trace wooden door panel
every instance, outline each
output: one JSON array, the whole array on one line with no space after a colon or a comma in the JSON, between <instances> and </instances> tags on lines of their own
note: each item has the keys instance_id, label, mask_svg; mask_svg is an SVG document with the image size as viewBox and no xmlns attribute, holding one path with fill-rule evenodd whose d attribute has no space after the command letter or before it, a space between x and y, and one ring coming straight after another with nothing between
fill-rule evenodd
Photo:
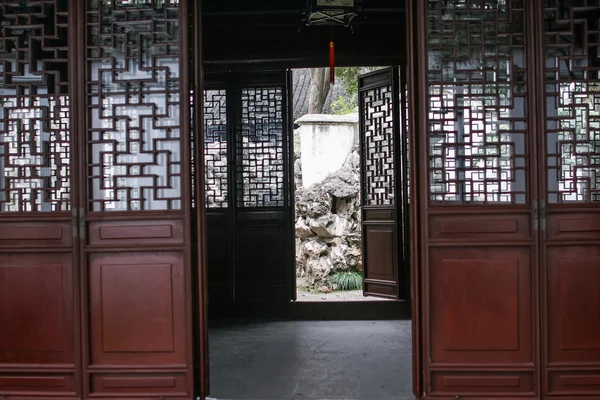
<instances>
[{"instance_id":1,"label":"wooden door panel","mask_svg":"<svg viewBox=\"0 0 600 400\"><path fill-rule=\"evenodd\" d=\"M434 372L432 375L432 381L431 394L435 396L447 396L453 399L455 392L465 393L465 396L479 396L480 398L504 396L519 396L530 397L535 391L535 378L533 372L508 372L482 373L478 371L470 371L466 372Z\"/></svg>"},{"instance_id":2,"label":"wooden door panel","mask_svg":"<svg viewBox=\"0 0 600 400\"><path fill-rule=\"evenodd\" d=\"M600 236L600 215L596 212L585 211L581 212L573 212L573 209L568 212L557 214L549 214L547 217L547 224L546 241L551 242L563 240L593 240Z\"/></svg>"},{"instance_id":3,"label":"wooden door panel","mask_svg":"<svg viewBox=\"0 0 600 400\"><path fill-rule=\"evenodd\" d=\"M437 241L441 242L458 241L458 242L468 240L474 242L504 242L527 241L533 240L532 218L529 212L519 214L513 213L508 214L504 213L500 214L482 213L474 215L462 212L454 211L450 214L449 213L439 214L437 211L430 214L429 225L429 239L432 243Z\"/></svg>"},{"instance_id":4,"label":"wooden door panel","mask_svg":"<svg viewBox=\"0 0 600 400\"><path fill-rule=\"evenodd\" d=\"M600 250L600 245L561 246L557 245L548 249L547 270L547 298L548 344L548 366L553 367L570 363L590 363L600 365Z\"/></svg>"},{"instance_id":5,"label":"wooden door panel","mask_svg":"<svg viewBox=\"0 0 600 400\"><path fill-rule=\"evenodd\" d=\"M189 399L194 397L195 357L206 356L194 350L194 300L205 294L192 291L193 278L204 274L192 271L192 250L191 125L188 30L188 3L176 1L156 2L102 2L86 0L80 23L84 28L82 60L85 113L81 119L85 142L81 148L86 157L83 163L86 204L81 232L83 236L82 272L83 314L82 330L85 340L83 352L83 397L121 398L125 397L152 398L163 397ZM196 343L201 352L205 348L202 343Z\"/></svg>"},{"instance_id":6,"label":"wooden door panel","mask_svg":"<svg viewBox=\"0 0 600 400\"><path fill-rule=\"evenodd\" d=\"M18 222L0 221L0 249L4 248L8 249L39 248L56 248L58 247L69 248L73 246L72 224L68 221L20 221Z\"/></svg>"},{"instance_id":7,"label":"wooden door panel","mask_svg":"<svg viewBox=\"0 0 600 400\"><path fill-rule=\"evenodd\" d=\"M95 254L90 256L89 287L90 298L89 309L90 319L91 365L95 368L117 365L146 366L185 365L186 331L185 298L185 273L183 255L179 253L161 252Z\"/></svg>"},{"instance_id":8,"label":"wooden door panel","mask_svg":"<svg viewBox=\"0 0 600 400\"><path fill-rule=\"evenodd\" d=\"M234 191L231 187L233 180L232 172L233 146L231 140L231 124L229 120L231 113L230 105L232 97L226 88L229 84L213 77L206 77L212 82L207 82L203 94L203 129L205 180L205 191L207 258L208 298L210 303L225 302L232 302L234 298L234 276L232 251L233 219L234 200L232 195ZM218 86L213 86L213 80L218 80Z\"/></svg>"},{"instance_id":9,"label":"wooden door panel","mask_svg":"<svg viewBox=\"0 0 600 400\"><path fill-rule=\"evenodd\" d=\"M597 398L600 394L600 373L597 371L584 370L572 371L567 370L559 371L550 370L548 373L548 381L547 386L548 394L552 396L579 396L582 398L588 397Z\"/></svg>"},{"instance_id":10,"label":"wooden door panel","mask_svg":"<svg viewBox=\"0 0 600 400\"><path fill-rule=\"evenodd\" d=\"M538 372L537 251L536 214L537 184L530 179L536 171L535 159L536 127L529 122L534 63L528 47L535 43L528 37L534 26L530 18L535 2L508 1L492 5L487 2L451 2L435 0L420 3L417 10L422 22L418 39L425 50L418 62L427 67L418 95L421 100L418 113L419 169L420 227L425 231L417 232L423 241L420 248L423 266L424 393L426 397L463 398L533 397L540 392L540 376Z\"/></svg>"},{"instance_id":11,"label":"wooden door panel","mask_svg":"<svg viewBox=\"0 0 600 400\"><path fill-rule=\"evenodd\" d=\"M548 396L563 396L596 398L600 396L600 272L600 177L597 162L600 155L598 123L600 119L600 95L598 88L600 73L597 62L600 31L598 16L600 0L588 0L572 3L546 2L536 15L540 20L544 74L542 74L544 107L539 112L540 120L544 121L540 140L543 156L539 178L544 187L541 210L542 268L542 358L544 366L543 389Z\"/></svg>"},{"instance_id":12,"label":"wooden door panel","mask_svg":"<svg viewBox=\"0 0 600 400\"><path fill-rule=\"evenodd\" d=\"M161 246L183 245L185 241L184 236L184 223L180 220L157 219L151 220L94 221L88 224L88 245L91 247L112 247Z\"/></svg>"},{"instance_id":13,"label":"wooden door panel","mask_svg":"<svg viewBox=\"0 0 600 400\"><path fill-rule=\"evenodd\" d=\"M77 142L74 101L75 85L70 85L74 76L73 50L77 1L48 0L43 2L0 2L1 27L0 32L0 171L0 399L42 398L47 399L75 399L81 397L81 379L79 322L79 302L76 230L72 229L78 209L76 168L78 157L75 149Z\"/></svg>"},{"instance_id":14,"label":"wooden door panel","mask_svg":"<svg viewBox=\"0 0 600 400\"><path fill-rule=\"evenodd\" d=\"M0 391L8 398L23 396L24 392L28 396L65 397L69 397L76 396L78 386L74 375L69 375L50 372L46 374L24 373L20 373L6 374L0 371Z\"/></svg>"},{"instance_id":15,"label":"wooden door panel","mask_svg":"<svg viewBox=\"0 0 600 400\"><path fill-rule=\"evenodd\" d=\"M233 139L235 151L235 172L234 187L229 190L235 193L233 230L234 244L233 248L235 296L235 301L289 301L296 295L292 293L295 281L294 232L292 201L293 181L289 146L293 135L290 131L288 109L287 74L283 71L275 73L239 76L235 86L235 125Z\"/></svg>"},{"instance_id":16,"label":"wooden door panel","mask_svg":"<svg viewBox=\"0 0 600 400\"><path fill-rule=\"evenodd\" d=\"M277 72L266 74L233 74L229 76L209 75L209 89L204 91L204 150L206 174L205 180L207 221L209 299L211 303L238 301L288 301L296 294L293 290L295 283L294 234L292 218L292 164L289 151L291 132L287 113L286 74Z\"/></svg>"},{"instance_id":17,"label":"wooden door panel","mask_svg":"<svg viewBox=\"0 0 600 400\"><path fill-rule=\"evenodd\" d=\"M404 291L405 283L404 264L402 234L401 236L404 186L401 152L404 142L402 124L400 116L399 74L397 68L388 68L359 76L359 102L361 157L361 206L363 269L363 292L365 296L399 299L408 296Z\"/></svg>"},{"instance_id":18,"label":"wooden door panel","mask_svg":"<svg viewBox=\"0 0 600 400\"><path fill-rule=\"evenodd\" d=\"M430 272L429 302L431 310L431 366L439 364L513 364L530 365L534 362L533 335L533 315L531 250L527 248L479 247L443 248L432 248L430 255Z\"/></svg>"},{"instance_id":19,"label":"wooden door panel","mask_svg":"<svg viewBox=\"0 0 600 400\"><path fill-rule=\"evenodd\" d=\"M37 249L30 249L26 252L0 253L0 328L0 395L9 398L16 398L30 395L52 397L76 397L80 391L80 387L77 361L76 344L79 339L74 328L77 308L74 280L73 257L70 252L41 252ZM28 242L32 244L43 242L43 239ZM42 236L48 231L42 230ZM60 229L53 231L61 233Z\"/></svg>"},{"instance_id":20,"label":"wooden door panel","mask_svg":"<svg viewBox=\"0 0 600 400\"><path fill-rule=\"evenodd\" d=\"M134 395L144 397L166 396L171 397L185 397L187 394L186 379L185 374L148 374L141 373L137 374L103 374L93 375L90 387L92 395L99 396L129 396Z\"/></svg>"},{"instance_id":21,"label":"wooden door panel","mask_svg":"<svg viewBox=\"0 0 600 400\"><path fill-rule=\"evenodd\" d=\"M234 294L231 248L231 230L229 220L229 215L223 214L217 215L208 211L207 248L208 288L209 298L210 302L232 302Z\"/></svg>"},{"instance_id":22,"label":"wooden door panel","mask_svg":"<svg viewBox=\"0 0 600 400\"><path fill-rule=\"evenodd\" d=\"M289 265L285 243L287 238L285 229L283 212L263 213L261 218L257 212L245 213L240 212L239 219L236 225L236 269L235 273L236 301L288 301L290 295L288 283ZM272 215L272 219L267 218Z\"/></svg>"},{"instance_id":23,"label":"wooden door panel","mask_svg":"<svg viewBox=\"0 0 600 400\"><path fill-rule=\"evenodd\" d=\"M363 223L363 234L365 238L365 245L363 251L363 257L369 258L369 263L364 266L363 273L365 277L363 284L363 290L366 295L372 295L397 299L400 295L398 285L398 276L399 270L395 268L398 264L396 249L398 241L396 224L386 221L378 223L371 219L369 211L366 211L367 218L369 218L369 222Z\"/></svg>"},{"instance_id":24,"label":"wooden door panel","mask_svg":"<svg viewBox=\"0 0 600 400\"><path fill-rule=\"evenodd\" d=\"M75 350L72 344L75 339L73 330L75 305L74 300L72 255L63 253L38 253L34 254L20 253L0 254L0 327L0 365L5 364L21 365L34 364L40 365L49 364L75 366Z\"/></svg>"}]
</instances>

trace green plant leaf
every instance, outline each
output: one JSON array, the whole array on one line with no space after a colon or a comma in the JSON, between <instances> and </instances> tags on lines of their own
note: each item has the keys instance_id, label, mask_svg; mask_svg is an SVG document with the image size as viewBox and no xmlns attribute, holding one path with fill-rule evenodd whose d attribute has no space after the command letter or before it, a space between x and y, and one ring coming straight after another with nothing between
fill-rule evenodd
<instances>
[{"instance_id":1,"label":"green plant leaf","mask_svg":"<svg viewBox=\"0 0 600 400\"><path fill-rule=\"evenodd\" d=\"M332 275L329 279L330 283L337 286L337 289L341 291L358 290L362 288L362 275L356 272L340 272Z\"/></svg>"}]
</instances>

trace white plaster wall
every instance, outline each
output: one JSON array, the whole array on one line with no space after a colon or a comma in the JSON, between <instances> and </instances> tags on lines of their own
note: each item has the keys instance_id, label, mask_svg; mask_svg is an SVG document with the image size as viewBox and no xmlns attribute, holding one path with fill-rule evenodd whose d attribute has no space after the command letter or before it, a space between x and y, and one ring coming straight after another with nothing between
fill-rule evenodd
<instances>
[{"instance_id":1,"label":"white plaster wall","mask_svg":"<svg viewBox=\"0 0 600 400\"><path fill-rule=\"evenodd\" d=\"M358 114L352 114L343 116L314 114L307 114L295 122L299 125L299 131L301 151L302 175L302 186L308 187L321 182L330 174L340 169L347 156L358 143Z\"/></svg>"}]
</instances>

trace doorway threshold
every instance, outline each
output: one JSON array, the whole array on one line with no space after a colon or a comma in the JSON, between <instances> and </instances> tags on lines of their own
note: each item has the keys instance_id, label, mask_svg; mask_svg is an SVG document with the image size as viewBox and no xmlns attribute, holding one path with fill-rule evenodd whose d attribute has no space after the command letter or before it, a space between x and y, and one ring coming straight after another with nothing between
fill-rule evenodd
<instances>
[{"instance_id":1,"label":"doorway threshold","mask_svg":"<svg viewBox=\"0 0 600 400\"><path fill-rule=\"evenodd\" d=\"M325 302L298 301L292 302L256 302L234 303L214 303L209 306L209 318L214 319L227 318L248 319L285 320L366 320L377 319L406 320L411 319L411 302L404 301L376 300L377 301Z\"/></svg>"}]
</instances>

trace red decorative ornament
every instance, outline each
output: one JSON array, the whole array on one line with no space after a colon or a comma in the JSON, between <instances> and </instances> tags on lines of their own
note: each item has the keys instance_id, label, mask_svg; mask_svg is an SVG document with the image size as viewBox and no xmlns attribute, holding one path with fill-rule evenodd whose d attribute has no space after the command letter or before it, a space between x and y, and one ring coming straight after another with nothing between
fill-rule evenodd
<instances>
[{"instance_id":1,"label":"red decorative ornament","mask_svg":"<svg viewBox=\"0 0 600 400\"><path fill-rule=\"evenodd\" d=\"M335 49L334 42L333 39L330 43L330 83L333 85L335 81Z\"/></svg>"}]
</instances>

